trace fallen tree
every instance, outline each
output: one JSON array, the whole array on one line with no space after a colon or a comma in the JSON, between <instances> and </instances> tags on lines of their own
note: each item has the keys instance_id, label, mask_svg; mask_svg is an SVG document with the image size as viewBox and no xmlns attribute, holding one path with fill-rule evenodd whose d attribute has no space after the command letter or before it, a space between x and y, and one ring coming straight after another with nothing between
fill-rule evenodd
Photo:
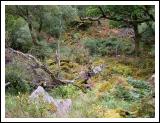
<instances>
[{"instance_id":1,"label":"fallen tree","mask_svg":"<svg viewBox=\"0 0 160 123\"><path fill-rule=\"evenodd\" d=\"M82 74L81 74L74 79L73 80L69 80L56 78L49 68L44 64L42 63L36 58L30 54L25 54L19 51L15 50L11 48L6 48L6 52L13 55L13 56L15 55L20 56L29 61L29 65L30 65L32 69L36 69L38 68L42 69L50 76L52 80L51 85L46 85L44 86L50 87L54 87L58 85L67 84L71 84L81 89L83 88L81 87L75 83L76 80L81 79L83 80L82 83L87 84L87 81L92 77L101 72L105 66L103 65L97 66L90 70L85 72ZM38 86L42 84L45 84L43 83L33 83L36 84Z\"/></svg>"}]
</instances>

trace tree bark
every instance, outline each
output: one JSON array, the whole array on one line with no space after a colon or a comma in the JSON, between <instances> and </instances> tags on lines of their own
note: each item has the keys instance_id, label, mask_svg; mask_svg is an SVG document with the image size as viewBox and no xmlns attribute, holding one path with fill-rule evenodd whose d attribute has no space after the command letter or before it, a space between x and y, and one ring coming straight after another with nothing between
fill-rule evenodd
<instances>
[{"instance_id":1,"label":"tree bark","mask_svg":"<svg viewBox=\"0 0 160 123\"><path fill-rule=\"evenodd\" d=\"M137 56L139 56L139 52L140 52L139 48L140 42L140 36L138 32L138 25L139 24L135 23L134 22L133 27L135 35L135 49L134 49L136 57Z\"/></svg>"}]
</instances>

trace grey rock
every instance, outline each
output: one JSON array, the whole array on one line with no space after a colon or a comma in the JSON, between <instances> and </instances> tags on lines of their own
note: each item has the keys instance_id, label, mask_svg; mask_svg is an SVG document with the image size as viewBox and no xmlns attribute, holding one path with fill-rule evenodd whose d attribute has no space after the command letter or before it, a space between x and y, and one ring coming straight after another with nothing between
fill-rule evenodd
<instances>
[{"instance_id":1,"label":"grey rock","mask_svg":"<svg viewBox=\"0 0 160 123\"><path fill-rule=\"evenodd\" d=\"M71 109L72 104L72 100L70 99L53 99L53 97L48 94L44 89L43 87L39 86L38 87L34 92L33 91L29 98L31 99L29 100L36 102L34 103L40 104L40 103L42 100L47 103L52 104L54 104L56 106L57 110L55 113L56 113L57 117L64 117L68 114Z\"/></svg>"}]
</instances>

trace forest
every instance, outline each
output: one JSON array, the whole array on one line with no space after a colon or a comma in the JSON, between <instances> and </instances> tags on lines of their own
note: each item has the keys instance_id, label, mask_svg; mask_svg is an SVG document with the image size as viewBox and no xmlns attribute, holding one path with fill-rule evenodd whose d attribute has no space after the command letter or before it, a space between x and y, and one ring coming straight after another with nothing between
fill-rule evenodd
<instances>
[{"instance_id":1,"label":"forest","mask_svg":"<svg viewBox=\"0 0 160 123\"><path fill-rule=\"evenodd\" d=\"M8 118L155 118L155 28L155 5L6 5L5 8L5 117Z\"/></svg>"}]
</instances>

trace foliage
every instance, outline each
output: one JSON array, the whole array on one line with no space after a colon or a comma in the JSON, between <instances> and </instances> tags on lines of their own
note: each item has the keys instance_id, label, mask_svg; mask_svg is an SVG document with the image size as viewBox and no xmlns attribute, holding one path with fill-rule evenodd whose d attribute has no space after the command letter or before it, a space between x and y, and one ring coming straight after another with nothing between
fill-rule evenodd
<instances>
[{"instance_id":1,"label":"foliage","mask_svg":"<svg viewBox=\"0 0 160 123\"><path fill-rule=\"evenodd\" d=\"M25 26L18 29L19 30L14 30L16 31L12 34L13 36L11 40L12 40L11 47L15 49L15 50L19 50L25 53L29 51L31 48L33 44L32 44L31 40L31 36L29 32L28 28L25 24Z\"/></svg>"},{"instance_id":2,"label":"foliage","mask_svg":"<svg viewBox=\"0 0 160 123\"><path fill-rule=\"evenodd\" d=\"M113 6L96 6L88 7L89 10L85 9L93 14L90 15L90 17L93 17L93 15L97 17L97 19L93 18L87 18L91 21L96 21L94 20L100 21L101 18L103 18L119 22L125 25L127 26L125 27L133 27L135 35L135 46L134 50L136 55L139 55L139 46L140 42L139 38L141 35L138 31L138 25L145 22L154 22L155 19L154 14L154 6L149 6L145 5L143 6L129 5L125 6L123 5L119 5L118 7L115 5L111 5Z\"/></svg>"},{"instance_id":3,"label":"foliage","mask_svg":"<svg viewBox=\"0 0 160 123\"><path fill-rule=\"evenodd\" d=\"M96 16L101 14L101 13L97 7L95 6L88 6L85 10L86 14L85 12L86 16Z\"/></svg>"},{"instance_id":4,"label":"foliage","mask_svg":"<svg viewBox=\"0 0 160 123\"><path fill-rule=\"evenodd\" d=\"M72 98L78 95L78 91L76 87L72 85L63 85L65 86L60 86L51 90L50 94L54 97L63 98Z\"/></svg>"},{"instance_id":5,"label":"foliage","mask_svg":"<svg viewBox=\"0 0 160 123\"><path fill-rule=\"evenodd\" d=\"M17 49L23 52L25 52L29 51L29 50L31 47L32 46L31 37L28 27L26 24L26 22L21 18L15 18L14 16L10 15L7 16L6 27L6 45L8 45L8 47L13 47L11 48Z\"/></svg>"},{"instance_id":6,"label":"foliage","mask_svg":"<svg viewBox=\"0 0 160 123\"><path fill-rule=\"evenodd\" d=\"M129 101L127 100L132 101L133 99L133 98L125 87L121 86L116 86L115 89L114 95L118 98L124 100L126 100Z\"/></svg>"},{"instance_id":7,"label":"foliage","mask_svg":"<svg viewBox=\"0 0 160 123\"><path fill-rule=\"evenodd\" d=\"M18 92L27 93L25 92L30 92L32 88L29 82L27 81L30 81L30 75L24 71L23 66L21 66L17 64L14 64L7 66L5 72L6 70L5 75L5 81L6 83L9 82L11 83L6 87L6 92L14 95L18 94Z\"/></svg>"},{"instance_id":8,"label":"foliage","mask_svg":"<svg viewBox=\"0 0 160 123\"><path fill-rule=\"evenodd\" d=\"M151 95L152 91L150 86L146 81L140 80L136 80L131 77L128 77L128 83L130 84L135 88L136 88L138 89L134 92L136 93L140 93L138 94L142 97L149 95Z\"/></svg>"},{"instance_id":9,"label":"foliage","mask_svg":"<svg viewBox=\"0 0 160 123\"><path fill-rule=\"evenodd\" d=\"M115 21L109 20L109 27L112 28L119 28L124 27L124 23L122 26L122 23Z\"/></svg>"},{"instance_id":10,"label":"foliage","mask_svg":"<svg viewBox=\"0 0 160 123\"><path fill-rule=\"evenodd\" d=\"M128 81L132 86L136 88L141 88L139 89L144 88L149 89L149 87L146 81L140 80L136 80L131 77L128 77Z\"/></svg>"},{"instance_id":11,"label":"foliage","mask_svg":"<svg viewBox=\"0 0 160 123\"><path fill-rule=\"evenodd\" d=\"M91 86L89 90L85 89L85 93L77 87L71 84L66 84L58 85L48 90L50 94L54 98L59 98L64 99L68 98L72 100L72 105L71 110L66 117L77 118L132 118L143 117L150 118L155 116L154 97L154 91L147 82L148 78L155 72L154 64L155 66L154 55L155 51L154 42L155 29L154 18L154 6L139 6L135 5L131 6L125 6L121 5L117 7L113 5L111 6L61 6L57 5L53 6L42 6L36 5L30 6L13 5L15 6L6 6L6 14L5 27L6 25L5 37L6 47L11 47L22 52L31 54L36 57L48 67L55 77L59 73L59 69L56 58L57 42L60 42L60 78L67 80L72 80L91 68L102 64L106 66L101 73L91 78L86 82ZM19 64L25 59L8 55L13 58L14 63L8 62L5 67L5 82L12 82L6 88L6 117L33 117L42 118L57 117L55 114L56 109L55 105L48 104L40 100L38 104L30 101L29 96L32 89L31 82L34 77L30 72L31 67L26 66L27 61L24 61L24 64ZM140 45L140 57L134 57L133 51L136 45L129 37L121 37L116 33L123 28L131 28L135 31L138 26L138 35L135 39L138 37ZM81 77L74 82L83 88L88 85L82 83ZM109 20L105 18L91 22L91 20L100 17L104 14L112 19ZM149 20L142 23L142 20ZM38 73L42 71L36 69ZM37 40L35 44L33 39ZM86 20L82 20L85 16ZM126 19L130 22L129 24Z\"/></svg>"},{"instance_id":12,"label":"foliage","mask_svg":"<svg viewBox=\"0 0 160 123\"><path fill-rule=\"evenodd\" d=\"M127 76L130 75L132 75L132 69L130 67L120 64L116 64L114 67L113 65L112 72L115 73Z\"/></svg>"},{"instance_id":13,"label":"foliage","mask_svg":"<svg viewBox=\"0 0 160 123\"><path fill-rule=\"evenodd\" d=\"M129 44L126 42L116 38L110 38L106 40L100 40L88 39L84 41L84 45L88 48L89 48L90 53L91 55L95 55L96 54L101 56L110 55L116 55L116 50L117 52L118 50L117 55L120 53L130 53L132 49L131 48L131 44Z\"/></svg>"},{"instance_id":14,"label":"foliage","mask_svg":"<svg viewBox=\"0 0 160 123\"><path fill-rule=\"evenodd\" d=\"M145 118L155 117L155 104L154 100L151 96L147 96L147 97L142 98L139 105L138 106L138 110L136 115L139 117L147 117Z\"/></svg>"},{"instance_id":15,"label":"foliage","mask_svg":"<svg viewBox=\"0 0 160 123\"><path fill-rule=\"evenodd\" d=\"M46 42L42 41L38 43L40 44L37 46L32 46L29 52L30 53L38 58L43 59L41 60L45 59L45 58L50 56L52 52L52 50Z\"/></svg>"},{"instance_id":16,"label":"foliage","mask_svg":"<svg viewBox=\"0 0 160 123\"><path fill-rule=\"evenodd\" d=\"M151 46L148 44L154 44L155 29L153 28L155 28L154 23L155 22L149 22L147 23L142 23L142 24L138 26L138 30L141 35L141 39L144 43L146 45Z\"/></svg>"},{"instance_id":17,"label":"foliage","mask_svg":"<svg viewBox=\"0 0 160 123\"><path fill-rule=\"evenodd\" d=\"M90 57L87 49L83 49L79 48L79 49L73 51L72 54L73 52L72 57L73 61L75 61L75 62L80 64L84 64L88 63Z\"/></svg>"},{"instance_id":18,"label":"foliage","mask_svg":"<svg viewBox=\"0 0 160 123\"><path fill-rule=\"evenodd\" d=\"M6 105L5 103L6 109L6 117L9 118L18 118L16 117L25 118L35 118L48 117L46 118L51 117L55 117L55 114L52 114L56 111L54 109L52 110L53 105L52 107L50 104L43 102L42 101L40 105L35 104L35 103L30 101L29 98L29 94L21 94L20 92L18 96L9 95L11 94L6 95Z\"/></svg>"},{"instance_id":19,"label":"foliage","mask_svg":"<svg viewBox=\"0 0 160 123\"><path fill-rule=\"evenodd\" d=\"M74 20L77 13L75 8L73 8L70 6L53 6L49 8L48 7L48 12L44 14L44 21L48 23L44 23L44 29L45 31L53 36L58 37L60 36L60 33L64 31L69 23Z\"/></svg>"},{"instance_id":20,"label":"foliage","mask_svg":"<svg viewBox=\"0 0 160 123\"><path fill-rule=\"evenodd\" d=\"M11 84L6 88L6 92L9 93L14 94L18 94L18 92L24 92L22 93L30 91L29 90L29 86L26 81L21 79L21 77L20 77L15 73L8 73L7 75L6 73L5 79L6 77L6 82L11 82Z\"/></svg>"}]
</instances>

